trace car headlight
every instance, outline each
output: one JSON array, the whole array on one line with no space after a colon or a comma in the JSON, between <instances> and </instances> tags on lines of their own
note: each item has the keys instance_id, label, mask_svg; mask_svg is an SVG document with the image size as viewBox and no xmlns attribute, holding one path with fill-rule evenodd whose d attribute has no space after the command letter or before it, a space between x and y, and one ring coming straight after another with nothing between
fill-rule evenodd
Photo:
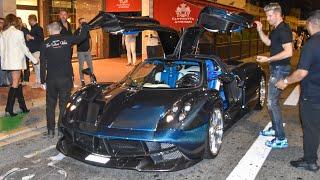
<instances>
[{"instance_id":1,"label":"car headlight","mask_svg":"<svg viewBox=\"0 0 320 180\"><path fill-rule=\"evenodd\" d=\"M184 106L184 111L189 112L191 109L191 103L187 102Z\"/></svg>"},{"instance_id":2,"label":"car headlight","mask_svg":"<svg viewBox=\"0 0 320 180\"><path fill-rule=\"evenodd\" d=\"M174 116L170 114L166 116L166 122L169 123L173 121L174 120Z\"/></svg>"},{"instance_id":3,"label":"car headlight","mask_svg":"<svg viewBox=\"0 0 320 180\"><path fill-rule=\"evenodd\" d=\"M179 101L173 105L172 109L169 111L165 119L168 124L176 119L180 122L181 122L186 118L188 114L191 110L193 101L193 98L182 105L181 101Z\"/></svg>"},{"instance_id":4,"label":"car headlight","mask_svg":"<svg viewBox=\"0 0 320 180\"><path fill-rule=\"evenodd\" d=\"M66 107L68 110L69 108L69 112L71 112L77 108L80 103L82 99L81 95L76 97L71 98L71 101L73 102L69 102Z\"/></svg>"}]
</instances>

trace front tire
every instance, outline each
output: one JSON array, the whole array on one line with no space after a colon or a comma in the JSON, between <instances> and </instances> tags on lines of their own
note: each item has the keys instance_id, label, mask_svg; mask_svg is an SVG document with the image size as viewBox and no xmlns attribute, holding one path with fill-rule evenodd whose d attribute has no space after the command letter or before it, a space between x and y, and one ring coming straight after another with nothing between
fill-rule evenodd
<instances>
[{"instance_id":1,"label":"front tire","mask_svg":"<svg viewBox=\"0 0 320 180\"><path fill-rule=\"evenodd\" d=\"M206 146L205 149L204 158L209 159L213 158L217 156L220 150L222 142L223 136L223 124L224 126L223 112L221 108L214 108L210 118L208 131L207 134L207 139L205 145Z\"/></svg>"}]
</instances>

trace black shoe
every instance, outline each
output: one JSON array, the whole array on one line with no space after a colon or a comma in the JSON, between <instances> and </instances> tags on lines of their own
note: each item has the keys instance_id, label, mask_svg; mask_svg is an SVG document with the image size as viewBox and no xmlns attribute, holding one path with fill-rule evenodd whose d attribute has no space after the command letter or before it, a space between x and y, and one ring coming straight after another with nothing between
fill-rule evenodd
<instances>
[{"instance_id":1,"label":"black shoe","mask_svg":"<svg viewBox=\"0 0 320 180\"><path fill-rule=\"evenodd\" d=\"M55 132L54 130L48 129L48 131L42 135L44 135L44 137L49 138L54 138Z\"/></svg>"},{"instance_id":2,"label":"black shoe","mask_svg":"<svg viewBox=\"0 0 320 180\"><path fill-rule=\"evenodd\" d=\"M27 113L31 111L26 107L26 106L24 98L22 89L22 85L20 84L17 89L16 97L17 97L19 104L19 106L23 113Z\"/></svg>"},{"instance_id":3,"label":"black shoe","mask_svg":"<svg viewBox=\"0 0 320 180\"><path fill-rule=\"evenodd\" d=\"M319 170L319 165L318 167L317 163L309 163L302 158L299 159L294 161L290 161L290 164L294 167L306 170L315 172Z\"/></svg>"},{"instance_id":4,"label":"black shoe","mask_svg":"<svg viewBox=\"0 0 320 180\"><path fill-rule=\"evenodd\" d=\"M5 110L5 113L10 115L12 117L17 115L17 114L13 112L13 107L15 103L16 94L17 90L17 88L15 88L11 87L9 90L8 95L7 102Z\"/></svg>"}]
</instances>

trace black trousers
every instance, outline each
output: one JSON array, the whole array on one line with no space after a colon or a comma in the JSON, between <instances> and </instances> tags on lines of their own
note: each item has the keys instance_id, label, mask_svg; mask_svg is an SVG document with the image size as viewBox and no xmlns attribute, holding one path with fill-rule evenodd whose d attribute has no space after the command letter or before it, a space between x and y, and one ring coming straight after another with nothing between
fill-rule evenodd
<instances>
[{"instance_id":1,"label":"black trousers","mask_svg":"<svg viewBox=\"0 0 320 180\"><path fill-rule=\"evenodd\" d=\"M26 68L23 72L23 78L20 79L24 80L22 81L29 82L30 73L29 60L30 59L26 58L26 66L27 70Z\"/></svg>"},{"instance_id":2,"label":"black trousers","mask_svg":"<svg viewBox=\"0 0 320 180\"><path fill-rule=\"evenodd\" d=\"M157 57L158 53L157 54L158 50L157 52L158 46L147 46L147 56L148 58L152 58Z\"/></svg>"},{"instance_id":3,"label":"black trousers","mask_svg":"<svg viewBox=\"0 0 320 180\"><path fill-rule=\"evenodd\" d=\"M309 100L300 98L300 114L302 123L303 133L303 139L304 157L303 157L307 162L311 163L315 163L318 159L317 152L319 146L320 136L320 103L318 102L313 102Z\"/></svg>"},{"instance_id":4,"label":"black trousers","mask_svg":"<svg viewBox=\"0 0 320 180\"><path fill-rule=\"evenodd\" d=\"M59 100L59 112L58 127L60 126L61 120L64 114L66 106L71 94L71 92L73 85L72 79L71 77L69 78L65 78L47 79L46 84L47 88L46 91L46 108L47 124L47 128L51 130L54 130L55 126L55 111L58 98Z\"/></svg>"}]
</instances>

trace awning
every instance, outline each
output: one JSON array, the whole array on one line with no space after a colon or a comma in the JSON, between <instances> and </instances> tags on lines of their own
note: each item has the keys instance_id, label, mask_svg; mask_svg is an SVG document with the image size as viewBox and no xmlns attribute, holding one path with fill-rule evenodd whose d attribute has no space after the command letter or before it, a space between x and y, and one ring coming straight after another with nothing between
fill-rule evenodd
<instances>
[{"instance_id":1,"label":"awning","mask_svg":"<svg viewBox=\"0 0 320 180\"><path fill-rule=\"evenodd\" d=\"M216 3L210 2L203 0L174 0L176 1L168 0L154 0L154 18L157 19L160 23L162 25L168 26L175 29L180 30L181 28L185 28L193 26L196 22L199 15L202 9L206 6L211 6L227 10L231 12L244 12L244 10L242 9L237 8Z\"/></svg>"}]
</instances>

